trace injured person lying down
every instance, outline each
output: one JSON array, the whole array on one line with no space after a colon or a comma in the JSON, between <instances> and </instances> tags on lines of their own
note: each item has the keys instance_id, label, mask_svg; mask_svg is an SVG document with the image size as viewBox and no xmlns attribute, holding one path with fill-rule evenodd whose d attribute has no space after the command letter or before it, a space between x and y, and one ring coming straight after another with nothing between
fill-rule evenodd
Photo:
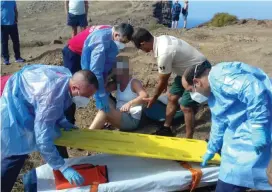
<instances>
[{"instance_id":1,"label":"injured person lying down","mask_svg":"<svg viewBox=\"0 0 272 192\"><path fill-rule=\"evenodd\" d=\"M110 99L110 111L107 113L101 110L98 112L91 125L88 129L102 129L105 123L109 122L113 127L118 128L122 131L131 131L137 129L139 125L142 114L143 104L144 104L143 99L148 96L140 81L132 77L130 72L128 58L126 57L119 57L118 60L116 70L116 83L109 83L107 86L108 93L116 90L116 103Z\"/></svg>"}]
</instances>

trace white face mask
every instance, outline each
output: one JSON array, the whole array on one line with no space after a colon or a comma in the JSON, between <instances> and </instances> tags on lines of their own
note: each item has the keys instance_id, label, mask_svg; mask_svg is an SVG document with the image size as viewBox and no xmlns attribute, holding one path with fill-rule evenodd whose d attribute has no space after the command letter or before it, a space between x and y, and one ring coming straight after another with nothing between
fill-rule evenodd
<instances>
[{"instance_id":1,"label":"white face mask","mask_svg":"<svg viewBox=\"0 0 272 192\"><path fill-rule=\"evenodd\" d=\"M80 108L87 107L88 103L89 105L90 99L90 98L85 97L81 96L77 95L79 96L74 96L72 99L74 103L75 103L77 108Z\"/></svg>"},{"instance_id":2,"label":"white face mask","mask_svg":"<svg viewBox=\"0 0 272 192\"><path fill-rule=\"evenodd\" d=\"M193 100L199 103L202 103L208 100L209 99L205 96L197 92L190 92L190 95Z\"/></svg>"},{"instance_id":3,"label":"white face mask","mask_svg":"<svg viewBox=\"0 0 272 192\"><path fill-rule=\"evenodd\" d=\"M196 87L194 83L193 87L194 85L194 92L190 92L190 95L193 100L199 103L202 103L208 100L208 98L200 93L196 91ZM195 79L198 66L199 65L196 65L194 73L194 79Z\"/></svg>"},{"instance_id":4,"label":"white face mask","mask_svg":"<svg viewBox=\"0 0 272 192\"><path fill-rule=\"evenodd\" d=\"M121 41L114 41L119 50L121 50L125 48L125 44L120 42Z\"/></svg>"}]
</instances>

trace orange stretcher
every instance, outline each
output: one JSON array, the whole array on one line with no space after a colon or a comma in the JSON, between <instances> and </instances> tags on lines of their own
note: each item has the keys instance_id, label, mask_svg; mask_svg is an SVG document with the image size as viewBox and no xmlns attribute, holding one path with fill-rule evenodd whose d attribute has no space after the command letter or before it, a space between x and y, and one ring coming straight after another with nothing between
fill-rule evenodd
<instances>
[{"instance_id":1,"label":"orange stretcher","mask_svg":"<svg viewBox=\"0 0 272 192\"><path fill-rule=\"evenodd\" d=\"M104 183L108 183L107 166L95 166L91 164L82 164L80 165L75 165L71 167L78 171L81 176L83 176L84 180L84 182L82 186L87 186L91 185L91 191L93 192L97 191L98 185ZM74 185L73 185L68 182L60 171L56 170L53 170L54 178L55 176L55 181L56 189L59 190L73 188L78 186Z\"/></svg>"}]
</instances>

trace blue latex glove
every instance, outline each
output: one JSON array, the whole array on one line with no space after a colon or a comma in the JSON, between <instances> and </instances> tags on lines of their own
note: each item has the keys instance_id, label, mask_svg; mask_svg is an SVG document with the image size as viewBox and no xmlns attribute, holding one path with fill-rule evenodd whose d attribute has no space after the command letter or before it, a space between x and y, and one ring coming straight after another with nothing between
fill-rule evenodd
<instances>
[{"instance_id":1,"label":"blue latex glove","mask_svg":"<svg viewBox=\"0 0 272 192\"><path fill-rule=\"evenodd\" d=\"M106 96L100 97L97 99L96 100L96 105L97 109L103 110L106 114L107 113L109 112L109 99L107 94L104 95Z\"/></svg>"},{"instance_id":2,"label":"blue latex glove","mask_svg":"<svg viewBox=\"0 0 272 192\"><path fill-rule=\"evenodd\" d=\"M68 121L64 115L57 123L59 127L64 129L66 131L70 131L72 129L78 129L78 127Z\"/></svg>"},{"instance_id":3,"label":"blue latex glove","mask_svg":"<svg viewBox=\"0 0 272 192\"><path fill-rule=\"evenodd\" d=\"M207 151L202 158L203 160L201 164L202 167L204 167L208 164L206 163L213 158L215 154L208 151Z\"/></svg>"},{"instance_id":4,"label":"blue latex glove","mask_svg":"<svg viewBox=\"0 0 272 192\"><path fill-rule=\"evenodd\" d=\"M268 144L268 140L267 135L265 130L262 126L256 127L255 128L253 124L252 129L252 141L255 151L257 154L258 156L266 146Z\"/></svg>"},{"instance_id":5,"label":"blue latex glove","mask_svg":"<svg viewBox=\"0 0 272 192\"><path fill-rule=\"evenodd\" d=\"M67 168L62 171L62 173L67 180L68 180L70 184L76 184L78 186L82 185L84 183L84 179L77 171L70 167Z\"/></svg>"}]
</instances>

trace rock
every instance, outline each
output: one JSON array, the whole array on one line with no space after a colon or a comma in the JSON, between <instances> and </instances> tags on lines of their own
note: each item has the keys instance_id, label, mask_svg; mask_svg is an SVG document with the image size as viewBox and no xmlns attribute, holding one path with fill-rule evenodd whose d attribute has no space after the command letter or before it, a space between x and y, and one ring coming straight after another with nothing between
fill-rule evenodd
<instances>
[{"instance_id":1,"label":"rock","mask_svg":"<svg viewBox=\"0 0 272 192\"><path fill-rule=\"evenodd\" d=\"M241 19L243 20L239 20L238 23L238 24L242 25L240 24L243 24L247 23L247 20L245 19Z\"/></svg>"},{"instance_id":2,"label":"rock","mask_svg":"<svg viewBox=\"0 0 272 192\"><path fill-rule=\"evenodd\" d=\"M53 45L51 44L62 44L64 43L60 40L54 40L49 44Z\"/></svg>"},{"instance_id":3,"label":"rock","mask_svg":"<svg viewBox=\"0 0 272 192\"><path fill-rule=\"evenodd\" d=\"M35 44L35 46L43 46L45 44L41 41L36 41Z\"/></svg>"},{"instance_id":4,"label":"rock","mask_svg":"<svg viewBox=\"0 0 272 192\"><path fill-rule=\"evenodd\" d=\"M266 22L262 20L259 20L257 23L257 25L266 25Z\"/></svg>"},{"instance_id":5,"label":"rock","mask_svg":"<svg viewBox=\"0 0 272 192\"><path fill-rule=\"evenodd\" d=\"M172 15L171 16L172 1L160 1L156 3L153 9L153 16L158 19L158 23L164 25L168 27L171 27L171 23L172 23L171 19Z\"/></svg>"},{"instance_id":6,"label":"rock","mask_svg":"<svg viewBox=\"0 0 272 192\"><path fill-rule=\"evenodd\" d=\"M34 57L31 55L30 54L29 59L32 59Z\"/></svg>"}]
</instances>

